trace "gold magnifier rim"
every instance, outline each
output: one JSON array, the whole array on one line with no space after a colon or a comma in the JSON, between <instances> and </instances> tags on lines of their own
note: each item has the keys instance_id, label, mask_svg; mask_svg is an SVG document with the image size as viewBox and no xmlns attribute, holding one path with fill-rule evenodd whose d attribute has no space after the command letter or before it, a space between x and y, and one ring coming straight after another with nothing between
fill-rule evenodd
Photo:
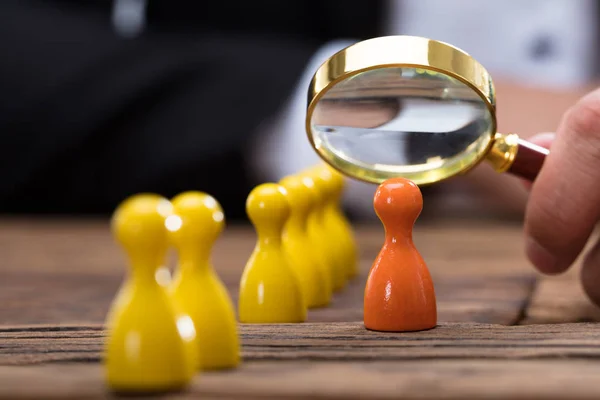
<instances>
[{"instance_id":1,"label":"gold magnifier rim","mask_svg":"<svg viewBox=\"0 0 600 400\"><path fill-rule=\"evenodd\" d=\"M365 169L353 165L339 158L329 150L331 160L325 153L317 148L313 136L311 120L316 107L320 99L337 84L363 72L388 68L412 68L432 71L454 78L471 89L482 99L490 114L491 124L488 141L485 148L479 151L473 160L449 171L434 180L411 178L419 185L431 184L469 171L481 162L492 149L497 128L495 94L495 88L491 77L487 70L466 52L450 44L444 42L417 36L396 35L378 37L355 43L329 57L317 70L312 77L308 91L308 101L305 128L310 144L322 160L341 173L369 183L380 183L384 180L392 177L391 174L378 175L373 169L373 173L359 173ZM404 176L399 173L394 176Z\"/></svg>"}]
</instances>

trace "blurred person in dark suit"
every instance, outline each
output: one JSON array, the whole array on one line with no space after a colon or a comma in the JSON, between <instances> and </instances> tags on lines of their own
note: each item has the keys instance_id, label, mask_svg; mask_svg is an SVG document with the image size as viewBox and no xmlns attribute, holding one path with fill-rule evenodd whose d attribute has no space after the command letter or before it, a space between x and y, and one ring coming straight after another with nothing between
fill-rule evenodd
<instances>
[{"instance_id":1,"label":"blurred person in dark suit","mask_svg":"<svg viewBox=\"0 0 600 400\"><path fill-rule=\"evenodd\" d=\"M573 88L589 77L595 29L589 1L538 1L480 2L472 0L338 1L292 1L210 2L142 0L3 0L0 4L0 94L0 130L2 137L0 211L34 213L108 213L126 196L143 190L171 196L185 190L204 190L221 200L230 219L243 218L245 197L254 185L269 180L273 181L318 161L304 134L305 95L310 76L322 61L339 49L358 40L388 34L417 34L449 42L470 52L494 74L498 89L500 127L526 135L553 128L563 110L581 94ZM491 173L484 166L468 175L426 190L443 192L442 203L474 214L478 205L522 215L527 194L516 179ZM372 215L372 186L352 182L346 197L348 208L358 215ZM533 109L523 112L524 93ZM535 76L537 87L523 86Z\"/></svg>"},{"instance_id":2,"label":"blurred person in dark suit","mask_svg":"<svg viewBox=\"0 0 600 400\"><path fill-rule=\"evenodd\" d=\"M340 36L364 38L376 35L381 10L376 3L366 9L361 2L349 1L340 9L332 1L269 1L243 2L143 1L3 0L0 4L0 94L0 130L2 137L0 208L1 212L108 213L126 196L140 191L151 191L170 196L184 190L204 190L217 197L232 218L242 217L245 199L251 187L261 180L247 166L248 151L262 122L276 113L293 88L311 56L321 44Z\"/></svg>"}]
</instances>

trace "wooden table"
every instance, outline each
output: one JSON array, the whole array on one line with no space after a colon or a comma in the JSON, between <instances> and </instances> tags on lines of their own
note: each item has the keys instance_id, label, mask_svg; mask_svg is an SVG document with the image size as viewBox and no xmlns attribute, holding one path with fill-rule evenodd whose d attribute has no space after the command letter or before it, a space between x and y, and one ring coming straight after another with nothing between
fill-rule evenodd
<instances>
[{"instance_id":1,"label":"wooden table","mask_svg":"<svg viewBox=\"0 0 600 400\"><path fill-rule=\"evenodd\" d=\"M441 223L417 226L414 238L434 277L438 301L440 327L422 333L388 334L366 331L362 325L362 292L368 268L383 242L380 226L359 227L356 232L361 252L362 275L337 296L332 307L310 312L308 323L287 325L240 325L244 363L234 371L200 374L188 391L171 396L175 398L342 398L591 398L600 398L600 324L600 313L586 299L578 283L577 269L558 277L539 277L522 256L521 227L493 224ZM0 231L0 398L101 398L109 396L104 386L102 365L103 319L125 273L124 257L112 241L106 221L2 221ZM254 244L254 234L249 228L230 226L215 246L213 260L217 270L236 299L239 276Z\"/></svg>"}]
</instances>

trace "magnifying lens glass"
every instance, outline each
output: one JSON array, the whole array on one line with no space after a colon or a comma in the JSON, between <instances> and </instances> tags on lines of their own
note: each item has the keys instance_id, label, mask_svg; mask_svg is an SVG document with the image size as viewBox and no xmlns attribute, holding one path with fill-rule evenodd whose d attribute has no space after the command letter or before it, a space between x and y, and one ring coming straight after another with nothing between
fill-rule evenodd
<instances>
[{"instance_id":1,"label":"magnifying lens glass","mask_svg":"<svg viewBox=\"0 0 600 400\"><path fill-rule=\"evenodd\" d=\"M485 159L500 173L507 172L533 182L541 167L549 150L522 140L515 134L502 134L497 132L495 93L491 75L476 60L463 51L449 44L421 37L407 36L386 36L367 40L354 44L335 54L319 67L313 77L309 88L306 127L310 143L323 160L344 174L356 179L377 184L394 177L404 177L420 185L431 184L466 172Z\"/></svg>"}]
</instances>

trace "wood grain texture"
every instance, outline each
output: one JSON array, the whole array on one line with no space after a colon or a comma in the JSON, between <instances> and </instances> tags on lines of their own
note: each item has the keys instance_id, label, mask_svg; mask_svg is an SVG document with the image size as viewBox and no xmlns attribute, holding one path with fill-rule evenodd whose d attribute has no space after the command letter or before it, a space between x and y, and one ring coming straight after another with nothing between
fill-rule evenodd
<instances>
[{"instance_id":1,"label":"wood grain texture","mask_svg":"<svg viewBox=\"0 0 600 400\"><path fill-rule=\"evenodd\" d=\"M197 376L190 388L169 398L304 398L424 398L591 398L600 395L600 386L596 384L600 368L600 327L596 324L580 324L509 326L470 323L444 324L430 331L398 334L372 332L364 329L360 323L316 323L280 325L241 325L244 360L240 368L228 371L205 373ZM3 347L0 356L0 398L109 398L104 385L101 362L101 345L104 335L100 326L23 326L0 330L0 337ZM5 364L5 360L20 360L20 366Z\"/></svg>"},{"instance_id":2,"label":"wood grain texture","mask_svg":"<svg viewBox=\"0 0 600 400\"><path fill-rule=\"evenodd\" d=\"M191 386L182 392L154 398L183 399L199 398L206 399L357 399L576 399L596 399L600 397L600 385L595 384L600 373L600 364L595 360L564 360L560 363L553 363L543 360L419 360L408 363L383 361L377 363L351 362L311 362L269 361L243 364L238 370L218 373L207 373L197 376ZM27 367L0 367L0 399L14 400L33 399L115 399L104 387L102 368L94 364L65 364Z\"/></svg>"},{"instance_id":3,"label":"wood grain texture","mask_svg":"<svg viewBox=\"0 0 600 400\"><path fill-rule=\"evenodd\" d=\"M168 398L296 399L308 397L326 399L391 398L600 398L600 324L564 322L597 321L579 286L576 271L557 277L539 278L523 257L521 227L452 222L417 225L414 240L430 269L436 286L440 325L431 331L398 334L371 332L362 327L362 292L368 270L382 243L383 232L379 226L359 227L356 234L360 250L361 275L335 297L332 306L309 312L309 323L278 325L240 325L244 361L240 369L199 375L189 389ZM111 398L104 387L102 366L103 321L114 296L126 273L125 259L110 237L106 221L1 221L0 232L0 398L20 399L33 398ZM236 301L239 276L254 245L254 233L246 227L230 226L216 244L212 259L218 273Z\"/></svg>"},{"instance_id":4,"label":"wood grain texture","mask_svg":"<svg viewBox=\"0 0 600 400\"><path fill-rule=\"evenodd\" d=\"M0 224L0 268L2 275L0 282L0 324L27 324L102 323L112 300L126 274L126 266L123 254L113 242L106 221L39 221L33 222L5 221ZM469 321L490 323L513 324L518 320L534 284L535 275L522 255L519 226L498 227L492 232L489 225L460 226L459 225L416 226L415 242L426 261L434 279L439 306L439 320L448 322ZM358 227L356 235L360 250L361 274L343 292L336 294L331 307L310 311L309 321L335 322L362 320L362 294L367 273L383 242L383 232L380 226ZM233 300L237 302L238 283L245 264L254 246L255 234L247 227L230 226L216 243L212 258L217 272L228 288ZM174 266L175 258L172 253L170 266Z\"/></svg>"},{"instance_id":5,"label":"wood grain texture","mask_svg":"<svg viewBox=\"0 0 600 400\"><path fill-rule=\"evenodd\" d=\"M444 323L429 331L405 333L385 333L366 330L362 323L321 323L240 325L244 361L366 361L403 361L433 359L503 359L600 358L600 325L588 323L561 325L504 326L500 325L471 323ZM17 326L0 329L0 365L26 365L50 363L83 362L96 363L101 361L103 341L106 335L100 325L36 326Z\"/></svg>"},{"instance_id":6,"label":"wood grain texture","mask_svg":"<svg viewBox=\"0 0 600 400\"><path fill-rule=\"evenodd\" d=\"M536 286L533 292L528 306L525 311L521 324L537 324L571 322L600 322L600 308L591 303L583 291L580 281L580 265L578 264L562 275L554 276L543 276L538 279Z\"/></svg>"}]
</instances>

